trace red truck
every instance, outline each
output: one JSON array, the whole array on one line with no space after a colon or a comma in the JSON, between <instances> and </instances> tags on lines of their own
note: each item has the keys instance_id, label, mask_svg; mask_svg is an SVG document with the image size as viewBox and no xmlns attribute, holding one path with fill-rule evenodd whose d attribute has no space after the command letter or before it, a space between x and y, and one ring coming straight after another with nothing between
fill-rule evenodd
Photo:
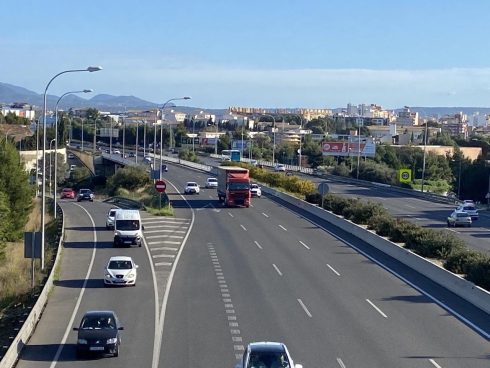
<instances>
[{"instance_id":1,"label":"red truck","mask_svg":"<svg viewBox=\"0 0 490 368\"><path fill-rule=\"evenodd\" d=\"M244 206L248 208L251 202L250 183L249 170L245 168L228 166L221 166L216 169L218 169L218 173L217 177L218 181L217 191L219 200L227 207L236 206Z\"/></svg>"}]
</instances>

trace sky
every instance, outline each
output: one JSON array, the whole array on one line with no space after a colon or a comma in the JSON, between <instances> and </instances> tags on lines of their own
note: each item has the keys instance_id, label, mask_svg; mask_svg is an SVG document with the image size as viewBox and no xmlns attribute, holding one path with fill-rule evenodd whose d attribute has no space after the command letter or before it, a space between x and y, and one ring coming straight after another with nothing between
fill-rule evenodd
<instances>
[{"instance_id":1,"label":"sky","mask_svg":"<svg viewBox=\"0 0 490 368\"><path fill-rule=\"evenodd\" d=\"M490 11L490 0L368 0L245 0L168 1L92 0L77 1L33 0L14 1L3 0L0 27L0 82L9 83L42 93L50 79L59 72L70 69L84 69L90 65L103 66L103 71L64 74L53 81L48 92L58 96L68 91L94 88L94 94L132 95L158 104L175 97L192 96L187 105L208 108L226 108L230 106L331 108L344 107L348 104L378 104L388 109L406 106L459 106L490 107L490 56L488 15Z\"/></svg>"}]
</instances>

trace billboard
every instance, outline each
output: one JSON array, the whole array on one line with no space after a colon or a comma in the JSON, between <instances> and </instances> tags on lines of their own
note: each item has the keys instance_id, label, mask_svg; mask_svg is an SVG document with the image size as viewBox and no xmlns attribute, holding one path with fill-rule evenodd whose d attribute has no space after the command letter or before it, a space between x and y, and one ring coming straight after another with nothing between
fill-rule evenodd
<instances>
[{"instance_id":1,"label":"billboard","mask_svg":"<svg viewBox=\"0 0 490 368\"><path fill-rule=\"evenodd\" d=\"M208 145L216 145L217 141L217 138L202 138L201 141L201 145L205 146Z\"/></svg>"},{"instance_id":2,"label":"billboard","mask_svg":"<svg viewBox=\"0 0 490 368\"><path fill-rule=\"evenodd\" d=\"M111 128L99 128L99 132L98 136L103 137L110 137L111 135ZM112 128L112 137L114 138L118 138L119 136L119 129L117 128Z\"/></svg>"},{"instance_id":3,"label":"billboard","mask_svg":"<svg viewBox=\"0 0 490 368\"><path fill-rule=\"evenodd\" d=\"M322 142L322 156L356 156L358 155L366 157L375 157L375 144L372 142L366 142L362 143L354 142Z\"/></svg>"},{"instance_id":4,"label":"billboard","mask_svg":"<svg viewBox=\"0 0 490 368\"><path fill-rule=\"evenodd\" d=\"M248 147L248 141L246 140L233 140L232 143L232 149L243 150L241 149L246 150ZM242 148L242 144L243 142L243 146Z\"/></svg>"}]
</instances>

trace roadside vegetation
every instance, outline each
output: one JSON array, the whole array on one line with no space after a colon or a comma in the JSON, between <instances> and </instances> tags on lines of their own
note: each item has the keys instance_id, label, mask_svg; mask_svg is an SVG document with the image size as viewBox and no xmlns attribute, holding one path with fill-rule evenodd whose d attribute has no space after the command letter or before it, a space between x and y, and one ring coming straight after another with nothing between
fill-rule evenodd
<instances>
[{"instance_id":1,"label":"roadside vegetation","mask_svg":"<svg viewBox=\"0 0 490 368\"><path fill-rule=\"evenodd\" d=\"M135 201L140 202L149 213L159 216L173 216L173 209L168 199L167 193L162 193L160 201L160 194L155 189L152 181L149 177L147 172L143 168L130 166L120 169L112 177L107 180L106 188L109 196L123 197Z\"/></svg>"}]
</instances>

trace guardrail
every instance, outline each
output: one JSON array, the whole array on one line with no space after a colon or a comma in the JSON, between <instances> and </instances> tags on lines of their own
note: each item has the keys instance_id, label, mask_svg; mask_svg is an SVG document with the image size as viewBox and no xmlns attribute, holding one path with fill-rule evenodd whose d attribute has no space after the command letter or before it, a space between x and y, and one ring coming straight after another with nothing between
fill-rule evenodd
<instances>
[{"instance_id":1,"label":"guardrail","mask_svg":"<svg viewBox=\"0 0 490 368\"><path fill-rule=\"evenodd\" d=\"M12 368L17 361L20 353L32 334L41 316L48 299L48 296L53 286L54 276L56 270L59 264L61 251L64 238L64 229L65 223L64 218L64 214L60 206L58 204L59 213L62 218L61 231L56 258L48 278L35 304L7 351L0 362L0 368Z\"/></svg>"},{"instance_id":2,"label":"guardrail","mask_svg":"<svg viewBox=\"0 0 490 368\"><path fill-rule=\"evenodd\" d=\"M135 200L128 198L119 196L115 196L107 199L102 202L111 203L117 205L121 205L128 208L140 209L144 207L140 201Z\"/></svg>"}]
</instances>

